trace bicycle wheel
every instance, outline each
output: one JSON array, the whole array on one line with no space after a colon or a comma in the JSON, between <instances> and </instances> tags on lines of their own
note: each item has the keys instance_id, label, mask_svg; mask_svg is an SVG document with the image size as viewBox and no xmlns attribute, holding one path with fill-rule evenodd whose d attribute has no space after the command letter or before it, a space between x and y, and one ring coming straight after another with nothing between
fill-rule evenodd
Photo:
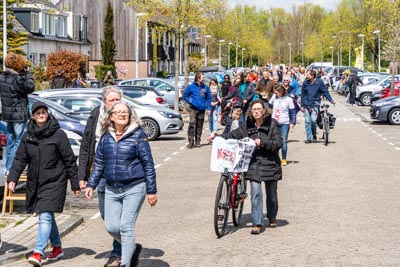
<instances>
[{"instance_id":1,"label":"bicycle wheel","mask_svg":"<svg viewBox=\"0 0 400 267\"><path fill-rule=\"evenodd\" d=\"M324 145L327 146L329 141L329 119L328 117L324 117L323 122L323 129L324 141Z\"/></svg>"},{"instance_id":2,"label":"bicycle wheel","mask_svg":"<svg viewBox=\"0 0 400 267\"><path fill-rule=\"evenodd\" d=\"M241 177L236 188L235 196L235 204L233 209L232 210L233 223L236 227L237 226L240 224L242 217L244 202L245 198L241 197L241 193L242 193L242 194L247 192L247 183L244 179L243 174L241 174ZM241 182L243 185L243 190L244 191L240 192L240 190L238 190L241 185Z\"/></svg>"},{"instance_id":3,"label":"bicycle wheel","mask_svg":"<svg viewBox=\"0 0 400 267\"><path fill-rule=\"evenodd\" d=\"M229 199L229 194L231 186L228 182L229 179L227 175L221 175L216 194L215 204L214 211L214 224L215 232L218 237L222 237L224 235L229 215L229 210L230 206Z\"/></svg>"}]
</instances>

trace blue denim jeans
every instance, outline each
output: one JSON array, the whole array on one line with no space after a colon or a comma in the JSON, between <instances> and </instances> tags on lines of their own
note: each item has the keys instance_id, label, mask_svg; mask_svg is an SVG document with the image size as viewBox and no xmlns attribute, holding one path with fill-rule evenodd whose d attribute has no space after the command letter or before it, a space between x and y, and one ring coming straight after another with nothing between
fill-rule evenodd
<instances>
[{"instance_id":1,"label":"blue denim jeans","mask_svg":"<svg viewBox=\"0 0 400 267\"><path fill-rule=\"evenodd\" d=\"M318 105L317 107L313 107L311 110L311 114L310 111L306 108L304 109L305 127L307 138L307 140L311 141L314 136L316 136L317 117L318 115L319 109Z\"/></svg>"},{"instance_id":2,"label":"blue denim jeans","mask_svg":"<svg viewBox=\"0 0 400 267\"><path fill-rule=\"evenodd\" d=\"M250 182L251 188L251 213L252 217L253 225L263 225L263 197L262 186L260 182L252 181ZM277 184L277 179L273 181L266 181L265 184L266 198L267 214L267 218L272 219L276 219L277 214L278 210Z\"/></svg>"},{"instance_id":3,"label":"blue denim jeans","mask_svg":"<svg viewBox=\"0 0 400 267\"><path fill-rule=\"evenodd\" d=\"M106 180L103 178L102 178L99 183L97 187L98 194L99 208L101 216L103 219L104 221L104 214L105 198L105 194ZM120 257L121 255L122 249L121 245L118 241L114 239L113 242L113 249L111 252L111 256L116 256Z\"/></svg>"},{"instance_id":4,"label":"blue denim jeans","mask_svg":"<svg viewBox=\"0 0 400 267\"><path fill-rule=\"evenodd\" d=\"M208 117L208 121L210 133L214 133L217 132L219 124L218 118L219 116L219 110L220 112L219 106L218 106L211 108L210 114Z\"/></svg>"},{"instance_id":5,"label":"blue denim jeans","mask_svg":"<svg viewBox=\"0 0 400 267\"><path fill-rule=\"evenodd\" d=\"M144 182L131 187L125 188L117 188L106 186L105 201L105 226L107 230L113 238L120 242L122 246L121 265L130 266L130 262L134 251L136 247L134 231L134 226L144 200L146 193L146 187Z\"/></svg>"},{"instance_id":6,"label":"blue denim jeans","mask_svg":"<svg viewBox=\"0 0 400 267\"><path fill-rule=\"evenodd\" d=\"M22 136L25 131L26 126L26 122L7 122L7 135L6 156L6 171L8 171L11 169L14 157L17 150L19 146Z\"/></svg>"},{"instance_id":7,"label":"blue denim jeans","mask_svg":"<svg viewBox=\"0 0 400 267\"><path fill-rule=\"evenodd\" d=\"M42 255L43 255L49 239L52 246L61 246L61 241L57 225L55 220L54 213L55 212L44 212L39 214L38 234L34 251Z\"/></svg>"},{"instance_id":8,"label":"blue denim jeans","mask_svg":"<svg viewBox=\"0 0 400 267\"><path fill-rule=\"evenodd\" d=\"M282 135L283 141L283 145L281 149L282 157L282 159L286 159L287 155L287 151L288 149L287 145L287 141L290 125L291 124L280 124L280 127Z\"/></svg>"}]
</instances>

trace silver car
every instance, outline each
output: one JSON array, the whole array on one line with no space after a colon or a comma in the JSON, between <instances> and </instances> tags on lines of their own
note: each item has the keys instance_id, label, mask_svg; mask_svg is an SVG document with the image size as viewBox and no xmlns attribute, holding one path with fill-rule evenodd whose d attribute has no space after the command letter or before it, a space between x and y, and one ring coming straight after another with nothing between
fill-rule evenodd
<instances>
[{"instance_id":1,"label":"silver car","mask_svg":"<svg viewBox=\"0 0 400 267\"><path fill-rule=\"evenodd\" d=\"M167 80L159 78L145 77L147 78L139 78L120 81L118 84L120 87L120 85L124 86L128 85L145 86L150 86L152 87L161 93L166 97L168 104L169 108L174 108L175 98L175 88L174 84L175 84L173 80ZM184 107L184 101L180 89L179 92L179 97L178 95L179 103L179 110L183 111Z\"/></svg>"},{"instance_id":2,"label":"silver car","mask_svg":"<svg viewBox=\"0 0 400 267\"><path fill-rule=\"evenodd\" d=\"M122 100L130 106L131 106L143 123L143 127L147 134L149 140L153 140L162 135L175 134L182 130L184 124L181 114L168 108L159 107L151 105L145 105L123 94ZM102 89L94 88L89 89L54 89L34 92L34 94L40 95L40 96L54 101L61 105L64 105L77 112L81 112L85 113L90 112L89 109L101 105L102 93Z\"/></svg>"}]
</instances>

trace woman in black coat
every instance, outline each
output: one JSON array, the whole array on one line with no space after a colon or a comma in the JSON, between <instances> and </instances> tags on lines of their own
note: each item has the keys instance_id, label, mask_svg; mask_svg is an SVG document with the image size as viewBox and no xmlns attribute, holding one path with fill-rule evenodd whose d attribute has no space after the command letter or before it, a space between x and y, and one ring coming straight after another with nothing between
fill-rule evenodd
<instances>
[{"instance_id":1,"label":"woman in black coat","mask_svg":"<svg viewBox=\"0 0 400 267\"><path fill-rule=\"evenodd\" d=\"M240 139L249 137L255 141L257 147L254 151L250 162L248 171L245 176L245 180L250 180L251 188L251 200L252 206L251 211L253 224L253 228L250 234L260 234L265 230L263 222L263 198L261 182L265 182L267 213L270 227L276 227L276 218L278 209L277 186L277 181L282 179L281 161L279 155L279 151L283 144L282 137L278 122L271 118L271 112L260 99L252 102L249 107L248 117L245 123L241 124L239 128L221 136L225 139Z\"/></svg>"},{"instance_id":2,"label":"woman in black coat","mask_svg":"<svg viewBox=\"0 0 400 267\"><path fill-rule=\"evenodd\" d=\"M71 188L74 192L76 197L80 195L80 189L77 174L78 170L75 157L65 132L61 130L57 121L52 115L48 113L48 107L42 102L38 101L32 105L32 118L28 124L27 130L23 136L12 165L8 178L10 192L13 192L20 176L27 164L28 166L27 175L26 210L35 216L39 215L39 221L38 234L33 254L28 259L29 263L35 266L41 266L41 260L49 238L53 249L47 260L52 261L59 259L64 255L62 251L60 237L57 225L54 216L54 212L62 212L66 196L67 183L69 178L71 183Z\"/></svg>"}]
</instances>

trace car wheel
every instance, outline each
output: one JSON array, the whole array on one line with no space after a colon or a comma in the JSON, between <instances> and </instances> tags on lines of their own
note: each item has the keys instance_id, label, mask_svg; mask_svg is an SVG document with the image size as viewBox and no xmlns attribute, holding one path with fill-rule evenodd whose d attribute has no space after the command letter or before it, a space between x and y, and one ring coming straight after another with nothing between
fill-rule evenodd
<instances>
[{"instance_id":1,"label":"car wheel","mask_svg":"<svg viewBox=\"0 0 400 267\"><path fill-rule=\"evenodd\" d=\"M393 125L400 125L400 108L396 108L392 110L391 110L389 114L388 119L389 123Z\"/></svg>"},{"instance_id":2,"label":"car wheel","mask_svg":"<svg viewBox=\"0 0 400 267\"><path fill-rule=\"evenodd\" d=\"M369 93L365 93L360 96L360 101L361 105L365 106L369 106L371 103L371 94Z\"/></svg>"},{"instance_id":3,"label":"car wheel","mask_svg":"<svg viewBox=\"0 0 400 267\"><path fill-rule=\"evenodd\" d=\"M180 98L179 101L179 111L184 111L185 107L185 102L183 98Z\"/></svg>"},{"instance_id":4,"label":"car wheel","mask_svg":"<svg viewBox=\"0 0 400 267\"><path fill-rule=\"evenodd\" d=\"M143 128L147 135L148 139L149 140L151 141L156 139L159 135L159 127L157 123L154 120L150 119L144 119L142 120L143 126Z\"/></svg>"}]
</instances>

